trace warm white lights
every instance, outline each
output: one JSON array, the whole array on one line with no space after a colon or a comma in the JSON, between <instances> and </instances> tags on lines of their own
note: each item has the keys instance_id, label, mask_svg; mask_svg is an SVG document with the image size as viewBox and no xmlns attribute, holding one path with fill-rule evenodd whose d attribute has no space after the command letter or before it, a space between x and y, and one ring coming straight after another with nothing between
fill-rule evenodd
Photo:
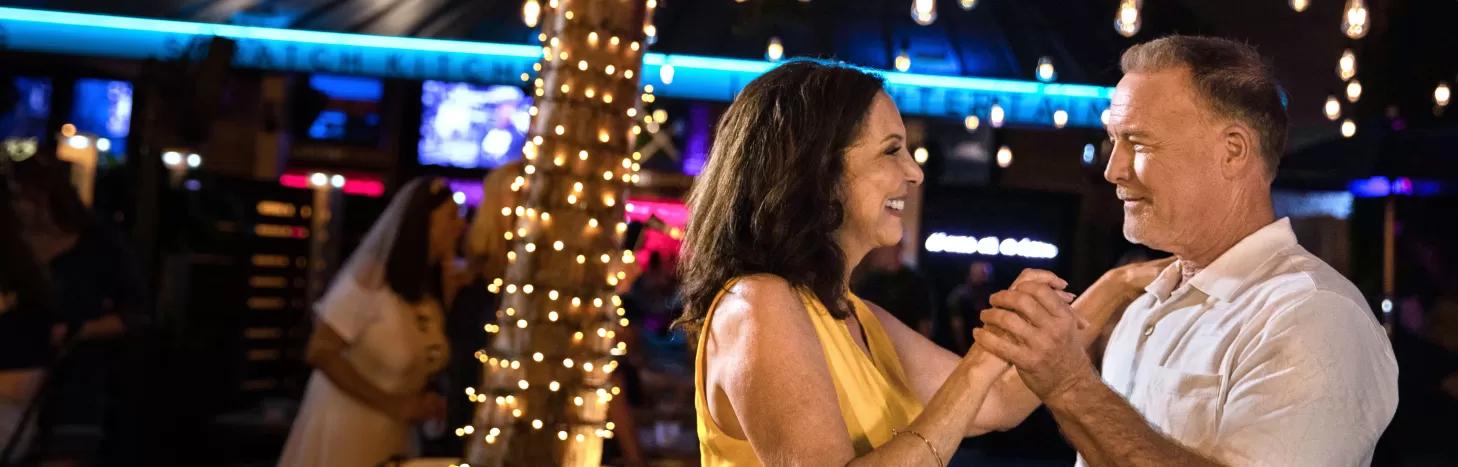
<instances>
[{"instance_id":1,"label":"warm white lights","mask_svg":"<svg viewBox=\"0 0 1458 467\"><path fill-rule=\"evenodd\" d=\"M1357 129L1354 121L1349 118L1343 121L1341 125L1341 132L1344 137L1349 138L1355 135Z\"/></svg>"},{"instance_id":2,"label":"warm white lights","mask_svg":"<svg viewBox=\"0 0 1458 467\"><path fill-rule=\"evenodd\" d=\"M1001 146L996 154L996 161L999 167L1006 168L1010 166L1013 160L1013 154L1008 146Z\"/></svg>"},{"instance_id":3,"label":"warm white lights","mask_svg":"<svg viewBox=\"0 0 1458 467\"><path fill-rule=\"evenodd\" d=\"M1116 15L1115 28L1116 32L1125 37L1131 37L1137 33L1141 27L1142 21L1140 9L1143 0L1121 0L1119 8Z\"/></svg>"},{"instance_id":4,"label":"warm white lights","mask_svg":"<svg viewBox=\"0 0 1458 467\"><path fill-rule=\"evenodd\" d=\"M1341 27L1344 33L1351 39L1359 39L1363 37L1367 34L1369 27L1369 20L1368 11L1363 0L1347 0L1342 19Z\"/></svg>"},{"instance_id":5,"label":"warm white lights","mask_svg":"<svg viewBox=\"0 0 1458 467\"><path fill-rule=\"evenodd\" d=\"M1326 117L1330 120L1334 121L1341 117L1341 107L1337 96L1331 94L1325 102L1323 110Z\"/></svg>"}]
</instances>

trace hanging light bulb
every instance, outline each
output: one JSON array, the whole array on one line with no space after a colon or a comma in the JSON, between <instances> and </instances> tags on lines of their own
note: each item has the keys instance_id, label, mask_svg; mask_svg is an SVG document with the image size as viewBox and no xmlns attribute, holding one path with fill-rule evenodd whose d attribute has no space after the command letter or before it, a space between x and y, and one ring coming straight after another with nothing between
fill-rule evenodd
<instances>
[{"instance_id":1,"label":"hanging light bulb","mask_svg":"<svg viewBox=\"0 0 1458 467\"><path fill-rule=\"evenodd\" d=\"M995 128L1000 128L1003 124L1005 115L1002 107L998 103L994 102L990 110L989 114L992 125Z\"/></svg>"},{"instance_id":2,"label":"hanging light bulb","mask_svg":"<svg viewBox=\"0 0 1458 467\"><path fill-rule=\"evenodd\" d=\"M675 71L673 66L669 64L665 64L660 67L660 79L663 84L666 85L672 84L674 77Z\"/></svg>"},{"instance_id":3,"label":"hanging light bulb","mask_svg":"<svg viewBox=\"0 0 1458 467\"><path fill-rule=\"evenodd\" d=\"M907 50L903 47L895 58L894 65L897 70L903 72L908 71L911 64L911 59Z\"/></svg>"},{"instance_id":4,"label":"hanging light bulb","mask_svg":"<svg viewBox=\"0 0 1458 467\"><path fill-rule=\"evenodd\" d=\"M1341 108L1340 103L1336 95L1330 95L1324 105L1324 113L1329 120L1334 121L1341 117Z\"/></svg>"},{"instance_id":5,"label":"hanging light bulb","mask_svg":"<svg viewBox=\"0 0 1458 467\"><path fill-rule=\"evenodd\" d=\"M536 0L527 0L523 6L522 11L522 17L524 22L527 27L536 27L539 21L541 12L541 4Z\"/></svg>"},{"instance_id":6,"label":"hanging light bulb","mask_svg":"<svg viewBox=\"0 0 1458 467\"><path fill-rule=\"evenodd\" d=\"M778 37L771 37L768 44L766 54L766 59L772 62L776 62L782 59L784 50L781 42Z\"/></svg>"},{"instance_id":7,"label":"hanging light bulb","mask_svg":"<svg viewBox=\"0 0 1458 467\"><path fill-rule=\"evenodd\" d=\"M1139 31L1142 23L1142 18L1140 12L1142 0L1121 0L1119 9L1116 15L1115 28L1119 34L1125 37L1131 37Z\"/></svg>"},{"instance_id":8,"label":"hanging light bulb","mask_svg":"<svg viewBox=\"0 0 1458 467\"><path fill-rule=\"evenodd\" d=\"M1056 128L1063 128L1066 126L1068 119L1068 115L1066 111L1059 109L1061 110L1056 110L1053 114L1053 122Z\"/></svg>"},{"instance_id":9,"label":"hanging light bulb","mask_svg":"<svg viewBox=\"0 0 1458 467\"><path fill-rule=\"evenodd\" d=\"M1349 102L1356 103L1360 98L1362 91L1362 87L1359 81L1354 79L1349 81L1346 88L1346 96Z\"/></svg>"},{"instance_id":10,"label":"hanging light bulb","mask_svg":"<svg viewBox=\"0 0 1458 467\"><path fill-rule=\"evenodd\" d=\"M964 125L968 131L975 131L980 125L980 118L974 115L970 115L972 116L967 116L964 120Z\"/></svg>"},{"instance_id":11,"label":"hanging light bulb","mask_svg":"<svg viewBox=\"0 0 1458 467\"><path fill-rule=\"evenodd\" d=\"M959 0L959 6L965 11L969 11L976 7L977 3L977 0Z\"/></svg>"},{"instance_id":12,"label":"hanging light bulb","mask_svg":"<svg viewBox=\"0 0 1458 467\"><path fill-rule=\"evenodd\" d=\"M1445 107L1450 101L1451 95L1451 91L1448 84L1445 82L1439 82L1434 91L1433 95L1436 104L1441 107Z\"/></svg>"},{"instance_id":13,"label":"hanging light bulb","mask_svg":"<svg viewBox=\"0 0 1458 467\"><path fill-rule=\"evenodd\" d=\"M935 0L913 0L911 10L911 18L918 24L924 26L932 24L936 18L936 9Z\"/></svg>"},{"instance_id":14,"label":"hanging light bulb","mask_svg":"<svg viewBox=\"0 0 1458 467\"><path fill-rule=\"evenodd\" d=\"M1363 37L1367 34L1369 27L1369 20L1368 11L1363 0L1347 0L1341 25L1342 29L1346 36L1352 39L1359 39Z\"/></svg>"},{"instance_id":15,"label":"hanging light bulb","mask_svg":"<svg viewBox=\"0 0 1458 467\"><path fill-rule=\"evenodd\" d=\"M1110 109L1104 109L1100 114L1100 120L1102 125L1107 126L1109 122L1110 118Z\"/></svg>"},{"instance_id":16,"label":"hanging light bulb","mask_svg":"<svg viewBox=\"0 0 1458 467\"><path fill-rule=\"evenodd\" d=\"M1349 138L1355 135L1356 131L1356 126L1352 119L1347 119L1342 122L1341 127L1341 132L1344 137Z\"/></svg>"},{"instance_id":17,"label":"hanging light bulb","mask_svg":"<svg viewBox=\"0 0 1458 467\"><path fill-rule=\"evenodd\" d=\"M1290 0L1289 4L1292 9L1297 12L1303 12L1309 5L1309 0Z\"/></svg>"},{"instance_id":18,"label":"hanging light bulb","mask_svg":"<svg viewBox=\"0 0 1458 467\"><path fill-rule=\"evenodd\" d=\"M924 164L927 162L929 155L927 149L923 147L919 147L915 149L913 155L914 161L919 164Z\"/></svg>"},{"instance_id":19,"label":"hanging light bulb","mask_svg":"<svg viewBox=\"0 0 1458 467\"><path fill-rule=\"evenodd\" d=\"M1011 165L1013 158L1013 154L1009 147L1004 145L1000 147L996 155L996 161L999 167L1006 168Z\"/></svg>"},{"instance_id":20,"label":"hanging light bulb","mask_svg":"<svg viewBox=\"0 0 1458 467\"><path fill-rule=\"evenodd\" d=\"M1338 74L1342 81L1347 81L1354 77L1356 73L1356 58L1354 52L1350 49L1345 49L1339 59Z\"/></svg>"},{"instance_id":21,"label":"hanging light bulb","mask_svg":"<svg viewBox=\"0 0 1458 467\"><path fill-rule=\"evenodd\" d=\"M1038 80L1044 82L1050 82L1056 80L1056 71L1050 57L1044 56L1039 58L1036 69L1036 75Z\"/></svg>"}]
</instances>

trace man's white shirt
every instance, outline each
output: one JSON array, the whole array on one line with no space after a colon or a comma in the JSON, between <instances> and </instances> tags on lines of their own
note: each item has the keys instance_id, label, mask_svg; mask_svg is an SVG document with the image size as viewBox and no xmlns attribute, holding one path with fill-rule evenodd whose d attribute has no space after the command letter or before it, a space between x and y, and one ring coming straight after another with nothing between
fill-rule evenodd
<instances>
[{"instance_id":1,"label":"man's white shirt","mask_svg":"<svg viewBox=\"0 0 1458 467\"><path fill-rule=\"evenodd\" d=\"M1288 219L1280 219L1245 238L1182 285L1179 265L1169 266L1124 313L1107 344L1102 369L1103 381L1125 398L1156 429L1194 451L1231 466L1369 466L1377 439L1391 420L1397 405L1397 365L1387 336L1356 287L1328 265L1298 245Z\"/></svg>"}]
</instances>

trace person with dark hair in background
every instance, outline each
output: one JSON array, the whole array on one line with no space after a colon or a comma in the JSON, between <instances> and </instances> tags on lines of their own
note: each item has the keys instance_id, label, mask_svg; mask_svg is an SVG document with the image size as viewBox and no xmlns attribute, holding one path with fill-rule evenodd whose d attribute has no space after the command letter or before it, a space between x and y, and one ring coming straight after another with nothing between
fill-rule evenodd
<instances>
[{"instance_id":1,"label":"person with dark hair in background","mask_svg":"<svg viewBox=\"0 0 1458 467\"><path fill-rule=\"evenodd\" d=\"M925 337L934 339L939 327L935 319L940 314L934 302L934 293L929 281L918 272L901 261L902 242L895 245L871 250L859 268L861 273L853 280L852 291L863 300L879 305L896 318Z\"/></svg>"},{"instance_id":2,"label":"person with dark hair in background","mask_svg":"<svg viewBox=\"0 0 1458 467\"><path fill-rule=\"evenodd\" d=\"M702 465L943 465L963 438L1020 424L1040 403L1005 363L975 346L964 356L943 349L881 308L849 293L850 271L873 249L901 242L904 197L924 176L907 149L904 124L880 77L845 64L797 59L775 67L746 85L720 121L709 160L689 195L690 218L683 250L685 311L678 323L697 338L695 401ZM1106 296L1123 289L1092 287L1083 298Z\"/></svg>"},{"instance_id":3,"label":"person with dark hair in background","mask_svg":"<svg viewBox=\"0 0 1458 467\"><path fill-rule=\"evenodd\" d=\"M69 170L52 159L35 157L14 165L17 195L12 202L25 238L36 260L48 270L58 320L51 332L51 344L73 346L54 372L46 407L41 416L42 442L54 457L85 459L95 454L87 452L101 447L92 440L74 440L65 444L80 446L77 452L57 452L63 427L102 427L106 436L117 435L125 422L120 414L131 408L118 397L128 392L119 386L133 383L114 374L131 348L121 339L146 327L150 321L138 265L120 236L95 220L90 210L84 205L69 178Z\"/></svg>"},{"instance_id":4,"label":"person with dark hair in background","mask_svg":"<svg viewBox=\"0 0 1458 467\"><path fill-rule=\"evenodd\" d=\"M993 283L993 266L985 261L974 261L969 265L968 274L964 283L957 286L949 295L946 303L948 327L947 332L937 336L937 342L952 351L964 351L973 344L971 334L971 330L981 326L980 312L991 307L988 299L995 291Z\"/></svg>"},{"instance_id":5,"label":"person with dark hair in background","mask_svg":"<svg viewBox=\"0 0 1458 467\"><path fill-rule=\"evenodd\" d=\"M0 465L25 462L36 434L37 411L41 401L36 401L46 378L46 372L56 353L51 340L51 331L57 320L47 276L31 253L31 248L21 233L21 226L11 204L12 193L7 178L0 176ZM0 161L0 168L5 170L6 161Z\"/></svg>"},{"instance_id":6,"label":"person with dark hair in background","mask_svg":"<svg viewBox=\"0 0 1458 467\"><path fill-rule=\"evenodd\" d=\"M454 259L454 249L464 225L450 191L440 180L415 179L402 188L337 275L329 290L316 305L315 328L307 347L306 360L315 367L281 458L279 466L336 467L374 466L400 455L414 454L416 439L410 425L444 418L445 402L428 384L430 377L445 367L450 353L443 329L442 297L452 296L443 279Z\"/></svg>"}]
</instances>

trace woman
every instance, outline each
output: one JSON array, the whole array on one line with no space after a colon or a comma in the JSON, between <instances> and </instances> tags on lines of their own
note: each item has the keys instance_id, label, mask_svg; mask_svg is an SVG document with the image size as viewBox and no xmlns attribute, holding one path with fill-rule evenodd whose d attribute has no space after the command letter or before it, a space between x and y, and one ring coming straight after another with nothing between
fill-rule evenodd
<instances>
[{"instance_id":1,"label":"woman","mask_svg":"<svg viewBox=\"0 0 1458 467\"><path fill-rule=\"evenodd\" d=\"M411 424L443 418L445 407L441 397L427 388L427 380L446 365L449 352L442 328L441 277L454 259L454 247L464 225L450 191L440 181L416 179L403 187L341 270L328 292L316 305L315 330L307 346L306 360L315 368L280 461L279 466L338 467L375 466L397 455L411 455L415 447Z\"/></svg>"},{"instance_id":2,"label":"woman","mask_svg":"<svg viewBox=\"0 0 1458 467\"><path fill-rule=\"evenodd\" d=\"M678 323L700 336L696 358L696 405L702 462L705 466L770 465L945 465L961 438L1015 425L1038 405L1007 365L976 346L962 358L934 344L875 305L864 303L846 290L850 270L873 248L894 245L901 239L903 198L924 175L908 153L904 125L880 78L852 67L812 61L794 61L771 70L746 86L720 122L709 163L690 194L691 217L684 248L683 276L686 311ZM978 413L995 382L999 396L984 414ZM1072 296L1058 291L1050 300L1068 302ZM1081 321L1070 313L1063 319Z\"/></svg>"}]
</instances>

